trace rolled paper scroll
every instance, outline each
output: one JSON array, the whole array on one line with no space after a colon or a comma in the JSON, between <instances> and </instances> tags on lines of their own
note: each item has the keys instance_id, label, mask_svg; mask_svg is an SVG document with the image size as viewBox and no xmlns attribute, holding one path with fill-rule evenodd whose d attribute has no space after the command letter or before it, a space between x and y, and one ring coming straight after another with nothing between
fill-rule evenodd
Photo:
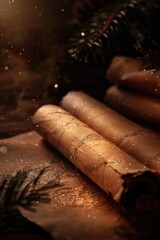
<instances>
[{"instance_id":1,"label":"rolled paper scroll","mask_svg":"<svg viewBox=\"0 0 160 240\"><path fill-rule=\"evenodd\" d=\"M61 106L86 124L104 137L135 158L143 164L155 170L160 172L160 135L150 130L146 129L139 125L126 118L120 114L104 104L94 99L82 92L73 91L64 96L61 102Z\"/></svg>"},{"instance_id":2,"label":"rolled paper scroll","mask_svg":"<svg viewBox=\"0 0 160 240\"><path fill-rule=\"evenodd\" d=\"M137 59L129 57L119 56L115 56L112 61L110 65L107 69L106 76L107 79L114 83L118 83L116 82L121 81L121 78L126 74L128 74L139 71L141 64Z\"/></svg>"},{"instance_id":3,"label":"rolled paper scroll","mask_svg":"<svg viewBox=\"0 0 160 240\"><path fill-rule=\"evenodd\" d=\"M152 172L133 158L90 128L68 112L57 106L51 105L45 105L39 109L33 117L33 121L35 128L43 137L66 157L77 167L98 185L105 191L113 196L113 198L122 204L125 209L132 211L144 211L154 206L159 207L159 176Z\"/></svg>"},{"instance_id":4,"label":"rolled paper scroll","mask_svg":"<svg viewBox=\"0 0 160 240\"><path fill-rule=\"evenodd\" d=\"M109 81L135 89L148 94L155 95L160 97L160 71L153 72L155 71L151 70L148 70L142 69L142 64L139 60L127 57L115 57L107 71L106 77Z\"/></svg>"},{"instance_id":5,"label":"rolled paper scroll","mask_svg":"<svg viewBox=\"0 0 160 240\"><path fill-rule=\"evenodd\" d=\"M41 204L35 203L36 211L28 211L21 209L22 214L29 219L39 224L51 233L53 238L57 240L67 239L86 240L90 239L94 240L98 239L103 240L115 240L115 238L119 240L138 240L147 239L144 237L150 233L150 239L154 239L154 235L160 234L158 222L160 223L159 218L157 220L154 212L154 218L148 218L147 228L145 222L136 217L136 224L124 214L116 203L93 184L86 178L70 165L62 155L57 152L55 148L46 144L39 134L34 131L18 135L14 137L0 140L0 179L3 180L7 173L7 183L9 179L8 173L15 175L20 168L23 172L23 168L31 173L31 178L37 175L37 172L44 167L48 166L45 172L39 179L40 186L44 186L44 184L50 181L60 182L61 184L56 188L47 191L50 197L50 201L45 204ZM12 234L16 232L15 228L16 226L21 233L28 230L29 225L25 226L25 221L23 225L14 223L17 215L14 214L12 220L8 222L8 218L4 217L3 223L10 223L12 227L8 227L6 233L7 236L4 236L0 239L13 240L25 240L20 236L14 239ZM7 197L9 204L15 192L14 186L18 186L19 182L11 181L10 191L9 191L1 197L1 206L5 196ZM10 216L13 211L1 210L1 214ZM25 233L26 239L37 240L36 238L30 237ZM19 192L20 193L23 191L18 188ZM6 147L9 151L4 151ZM11 236L8 239L9 232ZM2 232L0 232L0 236L2 236ZM24 184L27 183L25 179Z\"/></svg>"},{"instance_id":6,"label":"rolled paper scroll","mask_svg":"<svg viewBox=\"0 0 160 240\"><path fill-rule=\"evenodd\" d=\"M113 86L107 90L105 98L105 102L114 109L119 112L133 119L141 121L142 123L149 124L154 127L159 127L160 121L160 99L151 97L134 92L126 90L126 89L118 87L119 86Z\"/></svg>"}]
</instances>

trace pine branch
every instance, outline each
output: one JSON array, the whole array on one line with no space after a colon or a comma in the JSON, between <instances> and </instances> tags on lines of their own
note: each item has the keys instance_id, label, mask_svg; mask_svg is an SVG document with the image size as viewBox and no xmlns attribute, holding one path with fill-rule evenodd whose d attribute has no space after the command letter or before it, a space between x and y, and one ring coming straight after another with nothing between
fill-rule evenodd
<instances>
[{"instance_id":1,"label":"pine branch","mask_svg":"<svg viewBox=\"0 0 160 240\"><path fill-rule=\"evenodd\" d=\"M128 30L131 25L133 25L133 11L137 5L141 5L141 1L131 1L121 0L119 1L114 1L109 4L105 4L105 6L97 12L95 14L86 25L79 30L79 32L75 38L71 40L71 45L69 50L69 54L75 59L78 59L79 61L92 62L96 64L100 64L104 65L112 58L115 53L119 52L123 49L124 53L125 52L123 47L124 43L124 39L129 39L128 44L133 41L130 33Z\"/></svg>"},{"instance_id":2,"label":"pine branch","mask_svg":"<svg viewBox=\"0 0 160 240\"><path fill-rule=\"evenodd\" d=\"M160 34L158 30L160 6L159 0L150 0L146 1L142 0L129 0L131 1L123 0L114 0L113 2L109 1L103 4L103 7L96 11L93 17L87 21L85 25L80 27L76 35L72 38L68 47L68 52L71 57L76 60L102 66L106 66L110 61L114 55L122 54L123 55L128 55L135 54L134 46L137 50L137 42L142 49L144 49L143 52L146 56L151 52L149 46L144 47L144 39L152 39L159 44L160 42ZM149 54L151 65L158 67L153 58L152 54ZM139 53L136 54L139 56Z\"/></svg>"},{"instance_id":3,"label":"pine branch","mask_svg":"<svg viewBox=\"0 0 160 240\"><path fill-rule=\"evenodd\" d=\"M26 170L20 170L16 172L13 176L6 176L1 179L0 184L0 209L7 208L16 208L20 206L27 209L32 211L35 210L35 203L40 202L49 202L49 198L48 193L46 193L47 190L58 187L61 185L54 179L42 185L39 184L39 182L48 169L48 166L39 171L34 177L30 176L30 172Z\"/></svg>"}]
</instances>

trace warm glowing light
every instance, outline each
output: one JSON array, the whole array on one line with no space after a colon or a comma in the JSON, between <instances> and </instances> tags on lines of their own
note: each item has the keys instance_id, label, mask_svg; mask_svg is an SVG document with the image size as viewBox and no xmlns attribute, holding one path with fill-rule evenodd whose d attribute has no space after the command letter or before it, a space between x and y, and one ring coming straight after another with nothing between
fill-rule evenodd
<instances>
[{"instance_id":1,"label":"warm glowing light","mask_svg":"<svg viewBox=\"0 0 160 240\"><path fill-rule=\"evenodd\" d=\"M85 36L85 32L81 32L81 36Z\"/></svg>"},{"instance_id":2,"label":"warm glowing light","mask_svg":"<svg viewBox=\"0 0 160 240\"><path fill-rule=\"evenodd\" d=\"M54 87L55 88L57 89L58 88L58 84L55 84Z\"/></svg>"}]
</instances>

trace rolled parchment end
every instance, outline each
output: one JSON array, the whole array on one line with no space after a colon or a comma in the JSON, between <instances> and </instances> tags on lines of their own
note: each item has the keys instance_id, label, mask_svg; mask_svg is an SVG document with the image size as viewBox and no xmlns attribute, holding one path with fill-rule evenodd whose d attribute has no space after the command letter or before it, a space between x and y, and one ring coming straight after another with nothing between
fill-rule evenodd
<instances>
[{"instance_id":1,"label":"rolled parchment end","mask_svg":"<svg viewBox=\"0 0 160 240\"><path fill-rule=\"evenodd\" d=\"M107 80L121 85L126 86L132 89L135 89L142 92L153 95L158 96L160 96L160 71L153 72L155 71L152 70L148 70L142 69L142 62L136 59L128 57L123 57L119 56L121 57L114 57L111 64L107 70L106 76Z\"/></svg>"},{"instance_id":2,"label":"rolled parchment end","mask_svg":"<svg viewBox=\"0 0 160 240\"><path fill-rule=\"evenodd\" d=\"M160 99L140 94L139 93L130 91L116 86L113 86L107 90L105 98L105 102L119 112L134 119L142 121L143 123L147 123L153 126L158 127L159 127L160 121Z\"/></svg>"},{"instance_id":3,"label":"rolled parchment end","mask_svg":"<svg viewBox=\"0 0 160 240\"><path fill-rule=\"evenodd\" d=\"M122 77L127 74L128 75L130 74L139 72L141 67L142 67L142 63L138 60L134 58L123 56L115 56L112 60L110 65L107 69L106 74L106 79L115 84L121 82Z\"/></svg>"},{"instance_id":4,"label":"rolled parchment end","mask_svg":"<svg viewBox=\"0 0 160 240\"><path fill-rule=\"evenodd\" d=\"M135 158L140 162L150 168L160 172L160 135L150 130L148 130L126 118L114 110L82 92L73 91L64 96L61 102L61 106L82 121L101 135Z\"/></svg>"},{"instance_id":5,"label":"rolled parchment end","mask_svg":"<svg viewBox=\"0 0 160 240\"><path fill-rule=\"evenodd\" d=\"M45 105L38 110L33 118L33 122L36 130L52 145L57 149L73 163L77 167L98 185L105 191L113 196L114 199L123 204L126 209L135 212L142 208L137 208L137 203L144 195L150 195L157 200L159 208L159 176L138 162L133 158L113 144L91 129L89 127L61 108L53 105ZM145 183L145 186L151 186L140 189L138 187L138 194L135 190L133 192L134 184L138 185L139 179ZM131 188L131 193L134 192L134 198L130 199L130 190ZM132 199L133 204L129 203ZM147 180L149 176L150 181Z\"/></svg>"}]
</instances>

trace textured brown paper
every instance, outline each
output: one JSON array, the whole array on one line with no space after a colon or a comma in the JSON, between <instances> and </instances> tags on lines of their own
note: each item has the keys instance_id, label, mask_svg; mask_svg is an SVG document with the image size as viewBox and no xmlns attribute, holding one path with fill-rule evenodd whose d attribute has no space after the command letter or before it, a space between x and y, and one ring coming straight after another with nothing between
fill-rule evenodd
<instances>
[{"instance_id":1,"label":"textured brown paper","mask_svg":"<svg viewBox=\"0 0 160 240\"><path fill-rule=\"evenodd\" d=\"M95 240L99 239L104 240L108 239L111 240L139 240L138 228L136 231L132 224L128 221L128 217L124 214L116 203L106 194L105 194L83 175L79 172L59 153L52 147L43 141L42 137L33 131L14 137L0 140L0 174L3 175L17 171L20 169L29 169L34 173L34 169L41 168L51 163L48 172L43 179L44 183L51 179L55 178L59 179L62 184L59 188L48 191L52 202L45 204L37 203L36 210L35 212L29 212L23 210L23 214L36 223L43 227L52 234L53 239L60 240L86 240L90 239Z\"/></svg>"},{"instance_id":2,"label":"textured brown paper","mask_svg":"<svg viewBox=\"0 0 160 240\"><path fill-rule=\"evenodd\" d=\"M65 96L64 96L61 102L62 107L68 111L76 117L110 141L131 155L139 161L145 165L160 172L160 135L150 130L144 128L121 115L109 107L94 99L82 92L70 92Z\"/></svg>"},{"instance_id":3,"label":"textured brown paper","mask_svg":"<svg viewBox=\"0 0 160 240\"><path fill-rule=\"evenodd\" d=\"M136 92L132 92L123 88L120 88L116 86L113 86L107 90L105 98L105 102L119 112L134 119L139 120L146 124L147 123L151 125L152 126L159 127L160 121L160 99L140 94Z\"/></svg>"},{"instance_id":4,"label":"textured brown paper","mask_svg":"<svg viewBox=\"0 0 160 240\"><path fill-rule=\"evenodd\" d=\"M121 85L126 86L130 88L138 90L142 92L157 96L160 96L160 71L155 72L151 70L146 70L141 68L143 68L142 64L139 60L128 57L115 57L112 62L110 66L107 70L106 78L112 82L117 83Z\"/></svg>"},{"instance_id":5,"label":"textured brown paper","mask_svg":"<svg viewBox=\"0 0 160 240\"><path fill-rule=\"evenodd\" d=\"M45 105L39 109L33 117L33 121L35 128L42 136L65 156L76 166L90 178L105 191L109 193L127 209L131 211L143 211L143 205L145 201L145 196L147 196L147 203L149 200L148 196L151 196L159 206L159 200L157 199L159 192L159 178L148 169L126 153L91 129L89 127L61 108L53 105ZM139 187L142 182L145 186L145 190L140 191ZM138 190L138 195L136 192L136 187ZM133 199L131 195L135 195Z\"/></svg>"}]
</instances>

